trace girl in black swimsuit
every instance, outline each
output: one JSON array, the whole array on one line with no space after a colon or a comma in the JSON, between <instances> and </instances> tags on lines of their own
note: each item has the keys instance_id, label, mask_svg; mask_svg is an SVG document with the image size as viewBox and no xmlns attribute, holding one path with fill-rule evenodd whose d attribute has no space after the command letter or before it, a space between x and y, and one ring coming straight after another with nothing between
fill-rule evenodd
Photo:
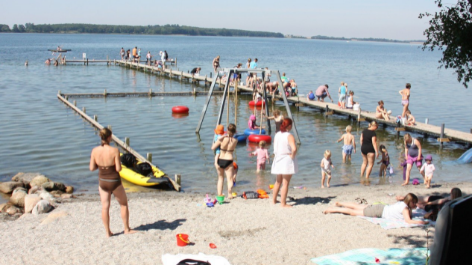
<instances>
[{"instance_id":1,"label":"girl in black swimsuit","mask_svg":"<svg viewBox=\"0 0 472 265\"><path fill-rule=\"evenodd\" d=\"M375 131L378 127L377 121L373 121L369 124L369 128L364 130L361 135L360 139L361 145L361 150L363 161L361 168L361 178L365 175L367 180L368 180L374 164L376 156L378 158L379 154L377 150L377 140Z\"/></svg>"},{"instance_id":2,"label":"girl in black swimsuit","mask_svg":"<svg viewBox=\"0 0 472 265\"><path fill-rule=\"evenodd\" d=\"M224 174L226 173L227 178L228 194L228 198L232 198L233 176L234 175L233 171L234 169L232 165L233 163L233 153L235 149L237 144L237 140L233 136L236 132L236 126L233 124L229 124L227 128L228 134L221 137L212 145L212 151L220 147L220 155L217 161L218 166L217 169L218 177L218 181L217 188L218 196L223 196L222 192L223 188L224 180Z\"/></svg>"}]
</instances>

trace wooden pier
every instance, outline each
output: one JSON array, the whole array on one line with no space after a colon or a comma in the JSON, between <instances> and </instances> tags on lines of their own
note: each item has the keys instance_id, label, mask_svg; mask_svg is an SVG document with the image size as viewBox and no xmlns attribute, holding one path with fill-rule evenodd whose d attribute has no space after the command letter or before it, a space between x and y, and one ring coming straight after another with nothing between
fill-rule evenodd
<instances>
[{"instance_id":1,"label":"wooden pier","mask_svg":"<svg viewBox=\"0 0 472 265\"><path fill-rule=\"evenodd\" d=\"M174 96L198 96L207 95L209 91L196 91L196 90L188 92L154 92L151 90L148 92L126 92L108 93L105 89L104 93L72 93L62 94L66 99L71 98L95 98L118 97L151 97ZM223 91L216 91L215 94L223 94ZM231 95L235 92L230 92Z\"/></svg>"},{"instance_id":2,"label":"wooden pier","mask_svg":"<svg viewBox=\"0 0 472 265\"><path fill-rule=\"evenodd\" d=\"M92 118L86 114L85 108L81 110L74 104L69 102L64 94L59 91L57 95L58 99L61 101L81 116L94 127L99 131L105 127L97 122L96 117ZM132 154L139 160L142 162L146 162L153 166L157 166L152 163L152 154L148 153L148 158L143 157L137 152L129 146L129 140L122 141L113 133L112 139L120 148ZM176 191L180 191L181 188L180 183L180 175L176 175L176 181L174 181L165 174L162 178L166 179L173 187Z\"/></svg>"}]
</instances>

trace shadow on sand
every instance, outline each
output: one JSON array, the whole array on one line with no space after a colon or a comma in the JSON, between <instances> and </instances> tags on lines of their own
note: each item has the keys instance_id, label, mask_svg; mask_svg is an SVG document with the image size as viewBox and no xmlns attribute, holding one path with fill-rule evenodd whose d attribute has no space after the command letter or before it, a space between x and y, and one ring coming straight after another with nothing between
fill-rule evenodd
<instances>
[{"instance_id":1,"label":"shadow on sand","mask_svg":"<svg viewBox=\"0 0 472 265\"><path fill-rule=\"evenodd\" d=\"M134 228L134 230L141 231L146 231L155 229L158 230L167 230L165 229L173 230L182 225L182 223L186 221L188 219L177 219L171 222L167 222L166 220L160 220L153 223L137 226L139 227Z\"/></svg>"},{"instance_id":2,"label":"shadow on sand","mask_svg":"<svg viewBox=\"0 0 472 265\"><path fill-rule=\"evenodd\" d=\"M310 205L314 204L319 203L327 204L331 202L332 199L336 198L336 196L331 196L327 197L309 197L297 198L294 205Z\"/></svg>"}]
</instances>

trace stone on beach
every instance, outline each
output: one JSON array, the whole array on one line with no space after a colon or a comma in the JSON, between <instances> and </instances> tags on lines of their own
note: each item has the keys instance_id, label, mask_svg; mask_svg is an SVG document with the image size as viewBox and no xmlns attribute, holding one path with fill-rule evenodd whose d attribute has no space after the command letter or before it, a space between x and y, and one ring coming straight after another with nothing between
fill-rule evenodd
<instances>
[{"instance_id":1,"label":"stone on beach","mask_svg":"<svg viewBox=\"0 0 472 265\"><path fill-rule=\"evenodd\" d=\"M35 186L42 187L43 184L47 182L50 182L50 179L49 179L43 175L38 175L31 180L30 185L31 187Z\"/></svg>"},{"instance_id":2,"label":"stone on beach","mask_svg":"<svg viewBox=\"0 0 472 265\"><path fill-rule=\"evenodd\" d=\"M13 177L12 176L12 180L16 182L21 182L26 186L28 186L33 179L38 176L43 176L43 177L45 176L39 173L26 173L20 172Z\"/></svg>"},{"instance_id":3,"label":"stone on beach","mask_svg":"<svg viewBox=\"0 0 472 265\"><path fill-rule=\"evenodd\" d=\"M7 206L9 204L5 203L2 203L4 204L0 204L0 213L4 212L4 209L6 212Z\"/></svg>"},{"instance_id":4,"label":"stone on beach","mask_svg":"<svg viewBox=\"0 0 472 265\"><path fill-rule=\"evenodd\" d=\"M58 190L54 190L50 192L50 194L57 198L62 197L60 196L64 193L62 191Z\"/></svg>"},{"instance_id":5,"label":"stone on beach","mask_svg":"<svg viewBox=\"0 0 472 265\"><path fill-rule=\"evenodd\" d=\"M50 194L50 193L46 191L42 191L39 195L43 201L44 200L45 200L54 202L55 200L54 196Z\"/></svg>"},{"instance_id":6,"label":"stone on beach","mask_svg":"<svg viewBox=\"0 0 472 265\"><path fill-rule=\"evenodd\" d=\"M22 208L25 206L25 198L27 194L25 191L21 190L17 192L16 192L10 197L9 201L15 206Z\"/></svg>"},{"instance_id":7,"label":"stone on beach","mask_svg":"<svg viewBox=\"0 0 472 265\"><path fill-rule=\"evenodd\" d=\"M65 192L70 194L73 193L74 189L73 186L66 186Z\"/></svg>"},{"instance_id":8,"label":"stone on beach","mask_svg":"<svg viewBox=\"0 0 472 265\"><path fill-rule=\"evenodd\" d=\"M16 187L12 193L12 195L18 192L22 192L27 193L27 189L23 187L17 187L17 189Z\"/></svg>"},{"instance_id":9,"label":"stone on beach","mask_svg":"<svg viewBox=\"0 0 472 265\"><path fill-rule=\"evenodd\" d=\"M30 195L26 195L25 200L25 213L31 213L36 204L42 199L36 194L28 194Z\"/></svg>"},{"instance_id":10,"label":"stone on beach","mask_svg":"<svg viewBox=\"0 0 472 265\"><path fill-rule=\"evenodd\" d=\"M21 209L12 205L6 210L6 214L7 213L10 215L14 215L20 213L21 213Z\"/></svg>"},{"instance_id":11,"label":"stone on beach","mask_svg":"<svg viewBox=\"0 0 472 265\"><path fill-rule=\"evenodd\" d=\"M63 192L66 190L66 186L62 183L58 182L46 182L42 184L42 188L48 191L53 191L57 190Z\"/></svg>"},{"instance_id":12,"label":"stone on beach","mask_svg":"<svg viewBox=\"0 0 472 265\"><path fill-rule=\"evenodd\" d=\"M22 187L24 186L22 182L19 182L10 181L6 182L0 183L0 192L10 194L8 193L12 193L14 189L15 189L18 187Z\"/></svg>"},{"instance_id":13,"label":"stone on beach","mask_svg":"<svg viewBox=\"0 0 472 265\"><path fill-rule=\"evenodd\" d=\"M40 214L47 213L53 209L53 207L48 200L40 200L34 207L32 211L33 214L36 215Z\"/></svg>"},{"instance_id":14,"label":"stone on beach","mask_svg":"<svg viewBox=\"0 0 472 265\"><path fill-rule=\"evenodd\" d=\"M42 189L41 188L41 187L36 186L32 186L28 193L29 194L34 194Z\"/></svg>"}]
</instances>

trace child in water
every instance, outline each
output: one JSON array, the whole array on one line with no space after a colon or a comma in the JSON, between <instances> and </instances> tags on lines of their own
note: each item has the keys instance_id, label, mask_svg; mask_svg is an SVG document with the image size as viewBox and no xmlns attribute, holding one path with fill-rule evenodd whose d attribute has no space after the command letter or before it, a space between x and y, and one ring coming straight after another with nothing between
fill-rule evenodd
<instances>
[{"instance_id":1,"label":"child in water","mask_svg":"<svg viewBox=\"0 0 472 265\"><path fill-rule=\"evenodd\" d=\"M334 170L334 166L331 160L331 152L328 150L326 150L324 154L324 158L322 160L320 164L322 177L321 184L321 188L324 188L324 184L326 175L328 175L327 186L329 189L330 185L331 176L331 172L330 165Z\"/></svg>"},{"instance_id":2,"label":"child in water","mask_svg":"<svg viewBox=\"0 0 472 265\"><path fill-rule=\"evenodd\" d=\"M251 115L248 122L248 128L251 130L260 129L261 127L256 124L256 117L255 115Z\"/></svg>"},{"instance_id":3,"label":"child in water","mask_svg":"<svg viewBox=\"0 0 472 265\"><path fill-rule=\"evenodd\" d=\"M345 163L347 157L351 162L351 155L353 151L356 152L356 147L354 134L353 136L351 133L352 128L349 124L346 128L346 133L342 135L340 139L337 142L344 140L344 144L342 148L343 152L342 151L343 159L343 163Z\"/></svg>"},{"instance_id":4,"label":"child in water","mask_svg":"<svg viewBox=\"0 0 472 265\"><path fill-rule=\"evenodd\" d=\"M215 134L213 141L214 144L219 138L223 136L224 132L224 126L222 125L217 125L216 129L214 130ZM218 164L217 162L219 157L220 151L220 147L219 147L215 149L215 167L218 168Z\"/></svg>"},{"instance_id":5,"label":"child in water","mask_svg":"<svg viewBox=\"0 0 472 265\"><path fill-rule=\"evenodd\" d=\"M390 165L389 156L385 146L384 145L380 145L379 149L380 149L382 155L382 159L376 164L381 164L379 173L379 177L386 176L387 171L387 167Z\"/></svg>"},{"instance_id":6,"label":"child in water","mask_svg":"<svg viewBox=\"0 0 472 265\"><path fill-rule=\"evenodd\" d=\"M431 184L432 176L433 178L433 173L435 169L435 167L432 163L432 157L431 155L427 155L425 158L426 163L421 167L420 172L422 175L423 173L425 177L424 181L426 186L429 190Z\"/></svg>"},{"instance_id":7,"label":"child in water","mask_svg":"<svg viewBox=\"0 0 472 265\"><path fill-rule=\"evenodd\" d=\"M261 168L263 170L265 170L265 165L266 163L270 163L270 159L268 154L268 150L264 147L266 147L266 142L264 141L260 141L259 144L259 148L257 148L252 154L251 152L251 156L257 156L257 172L260 172Z\"/></svg>"}]
</instances>

